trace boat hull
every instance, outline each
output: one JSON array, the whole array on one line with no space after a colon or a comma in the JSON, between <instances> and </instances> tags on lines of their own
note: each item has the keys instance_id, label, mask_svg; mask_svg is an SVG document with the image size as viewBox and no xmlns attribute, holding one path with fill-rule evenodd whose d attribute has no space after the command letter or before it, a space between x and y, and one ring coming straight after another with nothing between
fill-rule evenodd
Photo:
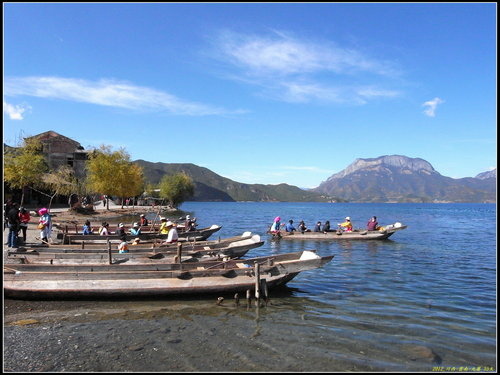
<instances>
[{"instance_id":1,"label":"boat hull","mask_svg":"<svg viewBox=\"0 0 500 375\"><path fill-rule=\"evenodd\" d=\"M210 263L205 265L193 264L188 265L168 264L151 266L145 265L67 266L11 265L7 269L4 265L4 296L9 298L34 299L135 297L136 296L163 296L189 294L202 294L236 292L254 290L256 281L254 262L260 263L260 280L265 279L268 289L285 284L301 272L318 268L332 260L333 256L319 257L313 250L304 252L285 254L278 256L262 257L245 260L231 260L227 262Z\"/></svg>"},{"instance_id":2,"label":"boat hull","mask_svg":"<svg viewBox=\"0 0 500 375\"><path fill-rule=\"evenodd\" d=\"M289 233L285 232L281 232L279 237L276 238L287 240L366 240L384 240L389 238L396 232L407 228L407 226L402 226L380 231L364 231L342 232L333 231L331 232L293 232Z\"/></svg>"},{"instance_id":3,"label":"boat hull","mask_svg":"<svg viewBox=\"0 0 500 375\"><path fill-rule=\"evenodd\" d=\"M108 241L118 241L121 237L115 234L102 236L97 234L84 235L82 234L67 234L65 233L62 240L63 244L80 243L83 241L90 243L104 243ZM179 240L180 242L189 241L203 241L208 239L213 234L220 230L222 226L212 225L211 227L189 232L182 232L178 233ZM166 240L169 234L149 233L143 233L139 235L126 234L126 240L129 241L139 238L141 242L160 240Z\"/></svg>"}]
</instances>

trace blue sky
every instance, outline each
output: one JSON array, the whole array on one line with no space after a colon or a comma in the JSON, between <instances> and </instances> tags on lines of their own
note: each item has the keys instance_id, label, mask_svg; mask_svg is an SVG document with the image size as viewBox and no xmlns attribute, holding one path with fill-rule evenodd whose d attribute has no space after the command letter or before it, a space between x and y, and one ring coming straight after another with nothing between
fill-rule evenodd
<instances>
[{"instance_id":1,"label":"blue sky","mask_svg":"<svg viewBox=\"0 0 500 375\"><path fill-rule=\"evenodd\" d=\"M238 182L271 184L286 183L306 188L315 187L359 158L371 158L395 154L427 160L440 174L454 178L471 177L496 167L496 32L496 3L231 3L3 3L4 36L4 142L15 146L21 137L53 130L77 141L87 148L110 145L115 149L124 147L133 159L170 163L193 163Z\"/></svg>"}]
</instances>

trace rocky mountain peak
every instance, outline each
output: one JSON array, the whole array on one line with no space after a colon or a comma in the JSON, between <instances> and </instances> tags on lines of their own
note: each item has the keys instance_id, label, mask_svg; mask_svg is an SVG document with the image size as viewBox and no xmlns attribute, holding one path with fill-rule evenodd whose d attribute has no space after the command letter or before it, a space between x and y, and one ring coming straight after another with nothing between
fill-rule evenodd
<instances>
[{"instance_id":1,"label":"rocky mountain peak","mask_svg":"<svg viewBox=\"0 0 500 375\"><path fill-rule=\"evenodd\" d=\"M375 158L371 158L365 159L359 158L342 171L329 177L328 180L345 177L348 175L360 170L371 170L371 171L384 168L396 168L413 172L422 172L428 174L439 174L432 166L431 164L424 160L419 158L411 158L399 155L388 155Z\"/></svg>"},{"instance_id":2,"label":"rocky mountain peak","mask_svg":"<svg viewBox=\"0 0 500 375\"><path fill-rule=\"evenodd\" d=\"M496 179L496 168L490 171L485 172L478 174L475 178L481 179L494 178Z\"/></svg>"}]
</instances>

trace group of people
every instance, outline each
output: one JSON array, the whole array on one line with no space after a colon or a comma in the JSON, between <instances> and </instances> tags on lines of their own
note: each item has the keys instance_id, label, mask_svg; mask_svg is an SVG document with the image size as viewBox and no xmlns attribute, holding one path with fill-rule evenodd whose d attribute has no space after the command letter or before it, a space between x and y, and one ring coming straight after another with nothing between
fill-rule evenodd
<instances>
[{"instance_id":1,"label":"group of people","mask_svg":"<svg viewBox=\"0 0 500 375\"><path fill-rule=\"evenodd\" d=\"M118 247L119 253L124 253L128 252L127 234L134 236L139 236L142 232L142 227L149 226L149 222L145 215L141 213L139 222L134 222L132 227L127 232L123 223L119 223L114 234L119 236L120 242ZM177 242L179 237L175 223L164 217L160 217L160 225L158 233L167 235L167 239L163 243L173 243ZM109 223L104 221L98 231L98 235L108 235L112 234L109 229ZM188 231L195 229L195 219L191 220L189 214L186 218L185 226ZM94 232L88 219L84 224L82 232L84 235L89 234L93 234ZM137 238L132 241L131 245L136 245L141 241Z\"/></svg>"},{"instance_id":2,"label":"group of people","mask_svg":"<svg viewBox=\"0 0 500 375\"><path fill-rule=\"evenodd\" d=\"M19 244L19 235L21 232L23 243L26 243L28 225L31 219L30 213L26 208L22 207L16 202L9 200L4 204L4 213L5 221L4 228L9 227L8 240L7 244L9 248L17 248ZM44 243L48 245L52 229L52 220L47 208L42 208L38 210L39 218L38 228L40 231L40 240Z\"/></svg>"},{"instance_id":3,"label":"group of people","mask_svg":"<svg viewBox=\"0 0 500 375\"><path fill-rule=\"evenodd\" d=\"M298 225L298 228L295 228L293 219L290 219L287 224L281 223L281 219L278 215L274 220L270 228L269 232L273 234L279 234L280 230L284 227L285 232L292 233L290 232L298 231L302 233L307 232L311 232L311 228L310 230L302 219ZM353 231L353 225L350 217L346 217L343 223L337 223L338 227L337 229L332 229L330 225L330 221L325 221L323 225L321 221L317 221L317 222L312 230L314 232L321 232L342 231L349 232ZM371 217L367 224L367 230L371 231L378 230L379 227L376 216Z\"/></svg>"}]
</instances>

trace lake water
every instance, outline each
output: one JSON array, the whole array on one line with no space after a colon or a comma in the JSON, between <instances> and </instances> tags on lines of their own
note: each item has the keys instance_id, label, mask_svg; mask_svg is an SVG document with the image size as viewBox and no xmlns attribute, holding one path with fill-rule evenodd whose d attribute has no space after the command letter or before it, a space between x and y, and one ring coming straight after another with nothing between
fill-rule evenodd
<instances>
[{"instance_id":1,"label":"lake water","mask_svg":"<svg viewBox=\"0 0 500 375\"><path fill-rule=\"evenodd\" d=\"M334 260L322 268L302 273L289 283L286 291L274 294L271 290L271 303L266 307L255 309L234 308L228 295L224 306L215 306L213 296L194 299L167 299L150 301L84 302L86 319L68 319L68 324L82 324L97 337L103 329L97 327L105 321L112 326L122 327L124 321L135 339L142 337L141 352L146 353L149 346L155 345L171 355L171 346L188 338L180 334L166 343L152 333L159 331L153 325L167 326L175 306L189 323L183 328L188 332L204 332L211 338L197 343L188 354L178 350L177 355L193 359L176 365L183 371L496 371L496 204L364 204L219 202L186 202L179 208L197 218L199 228L219 223L223 228L210 239L234 236L250 230L266 239L264 246L250 251L247 257L314 249L321 255L335 254ZM278 214L284 223L292 218L296 225L303 219L311 229L315 222L329 220L333 227L349 215L355 227L364 228L369 218L375 215L381 225L399 222L409 226L385 241L273 241L264 233ZM153 347L146 363L131 355L120 357L124 371L170 371L162 365L166 357L157 356ZM63 317L65 309L74 315L75 302L45 304L45 309L56 311ZM211 361L201 359L205 349L222 357ZM103 314L110 309L121 310L123 315ZM99 371L88 362L84 362L91 370ZM76 369L66 363L65 370Z\"/></svg>"}]
</instances>

